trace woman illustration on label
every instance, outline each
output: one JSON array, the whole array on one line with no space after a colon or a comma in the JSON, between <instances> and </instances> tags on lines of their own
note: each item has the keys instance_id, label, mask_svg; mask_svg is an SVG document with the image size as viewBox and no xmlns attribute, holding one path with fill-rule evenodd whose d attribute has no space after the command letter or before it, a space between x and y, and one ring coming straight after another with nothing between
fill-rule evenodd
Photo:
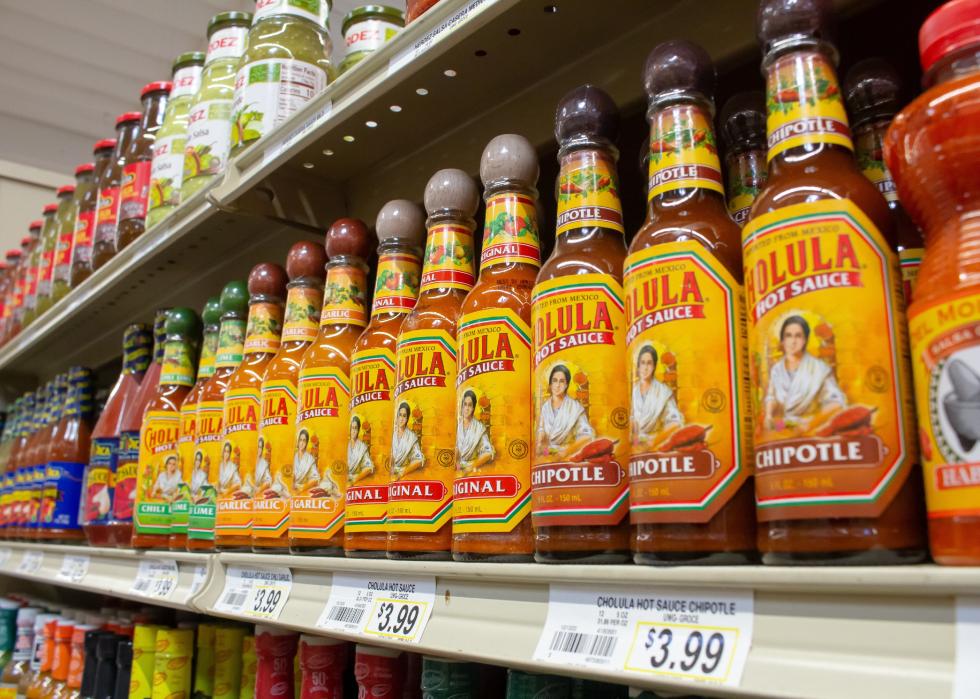
<instances>
[{"instance_id":1,"label":"woman illustration on label","mask_svg":"<svg viewBox=\"0 0 980 699\"><path fill-rule=\"evenodd\" d=\"M208 465L205 461L204 456L202 451L196 450L194 456L194 461L190 486L190 490L192 498L196 499L202 496L204 487L208 485Z\"/></svg>"},{"instance_id":2,"label":"woman illustration on label","mask_svg":"<svg viewBox=\"0 0 980 699\"><path fill-rule=\"evenodd\" d=\"M681 427L684 423L684 418L678 408L673 392L670 387L655 378L655 371L659 357L653 345L643 345L637 354L636 381L633 385L631 407L632 433L635 444L650 444L659 432L670 426Z\"/></svg>"},{"instance_id":3,"label":"woman illustration on label","mask_svg":"<svg viewBox=\"0 0 980 699\"><path fill-rule=\"evenodd\" d=\"M550 397L546 399L542 405L537 430L537 441L541 455L555 454L562 455L570 454L587 441L595 438L596 434L581 403L567 395L568 388L571 382L571 373L566 366L559 364L551 369L549 376L549 385Z\"/></svg>"},{"instance_id":4,"label":"woman illustration on label","mask_svg":"<svg viewBox=\"0 0 980 699\"><path fill-rule=\"evenodd\" d=\"M395 428L393 432L392 443L392 459L393 463L392 474L393 478L397 480L412 472L422 469L424 465L424 459L418 435L407 426L411 412L408 402L402 402L398 407L396 414Z\"/></svg>"},{"instance_id":5,"label":"woman illustration on label","mask_svg":"<svg viewBox=\"0 0 980 699\"><path fill-rule=\"evenodd\" d=\"M479 420L475 419L475 409L477 401L475 392L470 389L464 392L460 406L460 418L457 425L456 440L458 470L463 475L467 475L493 461L495 457L495 451L491 443L487 427Z\"/></svg>"},{"instance_id":6,"label":"woman illustration on label","mask_svg":"<svg viewBox=\"0 0 980 699\"><path fill-rule=\"evenodd\" d=\"M225 497L231 496L234 492L240 490L242 485L242 480L239 471L239 465L232 459L232 442L226 441L223 446L219 472L218 491Z\"/></svg>"},{"instance_id":7,"label":"woman illustration on label","mask_svg":"<svg viewBox=\"0 0 980 699\"><path fill-rule=\"evenodd\" d=\"M255 469L255 491L260 497L269 498L283 498L288 496L288 489L282 479L281 474L277 474L275 480L272 479L271 468L271 444L266 443L263 437L259 437L257 444L257 452L258 456Z\"/></svg>"},{"instance_id":8,"label":"woman illustration on label","mask_svg":"<svg viewBox=\"0 0 980 699\"><path fill-rule=\"evenodd\" d=\"M368 445L359 438L361 423L359 416L352 416L350 427L349 443L347 448L348 484L352 485L374 473L375 467L370 455Z\"/></svg>"},{"instance_id":9,"label":"woman illustration on label","mask_svg":"<svg viewBox=\"0 0 980 699\"><path fill-rule=\"evenodd\" d=\"M311 497L330 497L335 498L340 496L340 490L328 473L320 474L317 467L317 457L312 450L307 450L310 440L307 429L301 429L297 435L297 439L293 465L294 485L296 491ZM304 489L309 492L302 493Z\"/></svg>"},{"instance_id":10,"label":"woman illustration on label","mask_svg":"<svg viewBox=\"0 0 980 699\"><path fill-rule=\"evenodd\" d=\"M178 467L176 455L170 455L165 460L163 469L159 473L150 493L150 499L159 499L170 501L177 495L181 477Z\"/></svg>"},{"instance_id":11,"label":"woman illustration on label","mask_svg":"<svg viewBox=\"0 0 980 699\"><path fill-rule=\"evenodd\" d=\"M766 395L764 399L765 425L767 429L781 429L780 423L784 420L800 423L804 426L810 421L804 416L818 412L832 412L845 407L846 397L836 381L832 367L809 353L806 349L810 334L810 326L804 318L794 314L784 320L780 329L780 341L783 357L771 367Z\"/></svg>"}]
</instances>

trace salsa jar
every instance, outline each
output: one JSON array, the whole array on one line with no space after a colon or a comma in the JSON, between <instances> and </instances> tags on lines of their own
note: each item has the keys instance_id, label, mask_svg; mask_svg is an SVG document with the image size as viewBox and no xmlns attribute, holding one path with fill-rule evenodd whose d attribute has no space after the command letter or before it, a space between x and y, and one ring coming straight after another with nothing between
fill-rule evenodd
<instances>
[{"instance_id":1,"label":"salsa jar","mask_svg":"<svg viewBox=\"0 0 980 699\"><path fill-rule=\"evenodd\" d=\"M82 177L76 181L76 193L77 209L74 223L69 280L69 287L74 288L92 273L92 254L99 181L109 164L117 142L116 139L102 139L95 144L93 152L95 158L93 171L90 180Z\"/></svg>"},{"instance_id":2,"label":"salsa jar","mask_svg":"<svg viewBox=\"0 0 980 699\"><path fill-rule=\"evenodd\" d=\"M91 264L92 271L100 268L114 256L116 251L115 244L122 176L125 155L138 135L142 116L141 112L134 111L121 114L116 120L116 142L108 164L98 180L97 205L94 224Z\"/></svg>"},{"instance_id":3,"label":"salsa jar","mask_svg":"<svg viewBox=\"0 0 980 699\"><path fill-rule=\"evenodd\" d=\"M346 54L338 69L341 75L373 52L378 50L396 36L405 26L404 16L400 9L382 5L368 5L356 8L347 14L343 21L343 34L346 47Z\"/></svg>"}]
</instances>

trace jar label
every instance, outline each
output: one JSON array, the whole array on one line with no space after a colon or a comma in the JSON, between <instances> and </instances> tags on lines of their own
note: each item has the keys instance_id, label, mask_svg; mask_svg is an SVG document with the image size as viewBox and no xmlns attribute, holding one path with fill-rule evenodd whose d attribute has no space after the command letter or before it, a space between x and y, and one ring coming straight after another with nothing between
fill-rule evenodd
<instances>
[{"instance_id":1,"label":"jar label","mask_svg":"<svg viewBox=\"0 0 980 699\"><path fill-rule=\"evenodd\" d=\"M67 281L67 274L70 269L73 238L74 230L68 230L59 233L54 258L53 280L59 280Z\"/></svg>"},{"instance_id":2,"label":"jar label","mask_svg":"<svg viewBox=\"0 0 980 699\"><path fill-rule=\"evenodd\" d=\"M396 354L397 377L393 400L395 408L391 447L391 478L389 488L388 531L435 532L450 521L455 467L455 421L450 418L455 412L457 365L456 339L444 330L418 330L401 333L398 338Z\"/></svg>"},{"instance_id":3,"label":"jar label","mask_svg":"<svg viewBox=\"0 0 980 699\"><path fill-rule=\"evenodd\" d=\"M134 527L134 534L169 534L170 516L170 503L177 494L182 475L178 467L178 444L180 424L180 416L176 411L150 410L145 413L141 430Z\"/></svg>"},{"instance_id":4,"label":"jar label","mask_svg":"<svg viewBox=\"0 0 980 699\"><path fill-rule=\"evenodd\" d=\"M381 313L407 313L416 305L421 277L421 261L416 255L401 253L381 255L378 264L376 282L372 308L372 316Z\"/></svg>"},{"instance_id":5,"label":"jar label","mask_svg":"<svg viewBox=\"0 0 980 699\"><path fill-rule=\"evenodd\" d=\"M907 248L899 251L899 259L900 263L904 294L907 306L914 300L914 290L924 254L924 248Z\"/></svg>"},{"instance_id":6,"label":"jar label","mask_svg":"<svg viewBox=\"0 0 980 699\"><path fill-rule=\"evenodd\" d=\"M254 14L253 25L264 18L275 15L290 15L309 20L321 26L325 26L330 4L329 0L257 0Z\"/></svg>"},{"instance_id":7,"label":"jar label","mask_svg":"<svg viewBox=\"0 0 980 699\"><path fill-rule=\"evenodd\" d=\"M25 298L25 306L30 309L35 308L38 283L38 276L39 269L37 265L30 265L27 270L27 288Z\"/></svg>"},{"instance_id":8,"label":"jar label","mask_svg":"<svg viewBox=\"0 0 980 699\"><path fill-rule=\"evenodd\" d=\"M232 146L237 147L255 140L270 132L326 88L328 75L321 67L302 61L287 59L269 59L252 62L240 68L236 76L235 93L232 114Z\"/></svg>"},{"instance_id":9,"label":"jar label","mask_svg":"<svg viewBox=\"0 0 980 699\"><path fill-rule=\"evenodd\" d=\"M475 282L475 276L473 272L473 246L472 231L467 227L454 224L438 224L429 228L424 256L424 263L420 291L445 288L461 289L467 291L472 288Z\"/></svg>"},{"instance_id":10,"label":"jar label","mask_svg":"<svg viewBox=\"0 0 980 699\"><path fill-rule=\"evenodd\" d=\"M183 97L192 97L197 93L200 86L200 81L203 69L201 65L194 64L181 67L175 72L172 82L172 89L169 95L169 100L174 100Z\"/></svg>"},{"instance_id":11,"label":"jar label","mask_svg":"<svg viewBox=\"0 0 980 699\"><path fill-rule=\"evenodd\" d=\"M179 206L185 156L186 134L180 134L161 137L157 138L154 144L149 189L149 210L152 211L162 206Z\"/></svg>"},{"instance_id":12,"label":"jar label","mask_svg":"<svg viewBox=\"0 0 980 699\"><path fill-rule=\"evenodd\" d=\"M454 482L453 533L476 532L510 532L531 513L531 448L532 430L530 400L531 364L531 328L511 309L488 309L465 314L459 321L458 342L458 373L456 383L456 474Z\"/></svg>"},{"instance_id":13,"label":"jar label","mask_svg":"<svg viewBox=\"0 0 980 699\"><path fill-rule=\"evenodd\" d=\"M481 271L494 265L522 263L540 267L541 259L535 200L528 196L512 192L504 192L487 200L480 269Z\"/></svg>"},{"instance_id":14,"label":"jar label","mask_svg":"<svg viewBox=\"0 0 980 699\"><path fill-rule=\"evenodd\" d=\"M727 183L727 206L730 216L742 228L748 220L751 207L757 197L766 178L766 172L757 172L747 173L743 179L737 167L729 167Z\"/></svg>"},{"instance_id":15,"label":"jar label","mask_svg":"<svg viewBox=\"0 0 980 699\"><path fill-rule=\"evenodd\" d=\"M191 491L199 492L202 481L208 477L201 462L203 457L197 457L195 442L196 434L197 403L185 402L180 407L180 431L178 441L178 462L181 474L181 482L178 488L178 494L171 504L170 534L187 534L191 501Z\"/></svg>"},{"instance_id":16,"label":"jar label","mask_svg":"<svg viewBox=\"0 0 980 699\"><path fill-rule=\"evenodd\" d=\"M249 308L246 336L243 349L245 354L268 353L275 353L280 348L284 309L280 303L252 303Z\"/></svg>"},{"instance_id":17,"label":"jar label","mask_svg":"<svg viewBox=\"0 0 980 699\"><path fill-rule=\"evenodd\" d=\"M714 255L698 243L691 241L655 245L628 256L625 267L625 284L630 387L630 514L632 523L709 522L751 475L751 424L746 347L746 322L742 287Z\"/></svg>"},{"instance_id":18,"label":"jar label","mask_svg":"<svg viewBox=\"0 0 980 699\"><path fill-rule=\"evenodd\" d=\"M929 304L912 304L909 321L915 381L915 391L928 515L930 519L980 516L980 394L980 296L974 291L949 296Z\"/></svg>"},{"instance_id":19,"label":"jar label","mask_svg":"<svg viewBox=\"0 0 980 699\"><path fill-rule=\"evenodd\" d=\"M230 99L202 100L193 105L188 116L188 125L184 151L182 182L182 188L186 186L187 182L199 176L216 176L221 174L226 166L231 145L231 118L233 103Z\"/></svg>"},{"instance_id":20,"label":"jar label","mask_svg":"<svg viewBox=\"0 0 980 699\"><path fill-rule=\"evenodd\" d=\"M905 481L916 458L905 320L897 258L870 219L850 199L819 201L788 206L752 219L743 231L752 396L755 419L755 480L759 521L840 517L878 517Z\"/></svg>"},{"instance_id":21,"label":"jar label","mask_svg":"<svg viewBox=\"0 0 980 699\"><path fill-rule=\"evenodd\" d=\"M195 372L190 345L183 340L168 340L165 345L164 361L161 370L159 384L164 385L193 386L195 381Z\"/></svg>"},{"instance_id":22,"label":"jar label","mask_svg":"<svg viewBox=\"0 0 980 699\"><path fill-rule=\"evenodd\" d=\"M344 38L346 46L346 56L358 52L373 52L380 48L402 31L402 27L393 23L378 19L368 19L350 24L344 34Z\"/></svg>"},{"instance_id":23,"label":"jar label","mask_svg":"<svg viewBox=\"0 0 980 699\"><path fill-rule=\"evenodd\" d=\"M364 270L351 266L341 266L328 268L324 293L323 307L320 321L321 325L347 324L363 327L367 324L366 304L367 284Z\"/></svg>"},{"instance_id":24,"label":"jar label","mask_svg":"<svg viewBox=\"0 0 980 699\"><path fill-rule=\"evenodd\" d=\"M282 341L297 341L312 342L316 338L322 298L320 290L315 287L305 286L296 286L289 289L286 303L284 324L282 332Z\"/></svg>"},{"instance_id":25,"label":"jar label","mask_svg":"<svg viewBox=\"0 0 980 699\"><path fill-rule=\"evenodd\" d=\"M217 501L222 492L222 480L231 465L232 470L237 469L232 451L224 441L223 417L224 403L220 400L199 402L195 419L195 449L191 480L189 484L190 498L187 535L189 539L212 541L215 536Z\"/></svg>"},{"instance_id":26,"label":"jar label","mask_svg":"<svg viewBox=\"0 0 980 699\"><path fill-rule=\"evenodd\" d=\"M130 522L133 518L133 511L137 488L137 475L139 464L140 442L140 432L136 430L121 432L116 472L114 482L114 493L112 498L114 522Z\"/></svg>"},{"instance_id":27,"label":"jar label","mask_svg":"<svg viewBox=\"0 0 980 699\"><path fill-rule=\"evenodd\" d=\"M209 38L206 53L206 64L210 64L214 61L221 59L239 59L245 51L249 26L228 26L215 31Z\"/></svg>"},{"instance_id":28,"label":"jar label","mask_svg":"<svg viewBox=\"0 0 980 699\"><path fill-rule=\"evenodd\" d=\"M252 531L252 538L284 538L288 530L292 489L294 452L296 432L297 388L293 381L286 379L270 379L263 382L261 392L261 417L257 447L257 458L255 462Z\"/></svg>"},{"instance_id":29,"label":"jar label","mask_svg":"<svg viewBox=\"0 0 980 699\"><path fill-rule=\"evenodd\" d=\"M347 478L345 530L350 533L386 531L392 421L392 391L395 384L395 355L389 350L382 347L356 350L351 357L352 396L350 403L350 423L347 447Z\"/></svg>"},{"instance_id":30,"label":"jar label","mask_svg":"<svg viewBox=\"0 0 980 699\"><path fill-rule=\"evenodd\" d=\"M883 135L878 129L871 129L857 138L855 155L857 159L858 165L864 175L872 182L887 201L894 202L898 200L897 188L891 174L883 161Z\"/></svg>"},{"instance_id":31,"label":"jar label","mask_svg":"<svg viewBox=\"0 0 980 699\"><path fill-rule=\"evenodd\" d=\"M80 528L79 515L85 464L81 462L52 461L47 464L42 504L41 525L45 529L76 530Z\"/></svg>"},{"instance_id":32,"label":"jar label","mask_svg":"<svg viewBox=\"0 0 980 699\"><path fill-rule=\"evenodd\" d=\"M83 525L105 525L109 522L113 502L115 473L118 459L119 439L112 437L101 437L92 439L90 462L85 476L84 493L84 507L82 513Z\"/></svg>"},{"instance_id":33,"label":"jar label","mask_svg":"<svg viewBox=\"0 0 980 699\"><path fill-rule=\"evenodd\" d=\"M653 116L650 136L648 174L648 200L665 193L681 189L702 188L724 194L720 164L714 132L709 118L702 109L690 104L670 106L659 110Z\"/></svg>"},{"instance_id":34,"label":"jar label","mask_svg":"<svg viewBox=\"0 0 980 699\"><path fill-rule=\"evenodd\" d=\"M215 364L216 368L237 368L243 359L246 328L246 321L239 318L228 318L221 321L219 333L218 348Z\"/></svg>"},{"instance_id":35,"label":"jar label","mask_svg":"<svg viewBox=\"0 0 980 699\"><path fill-rule=\"evenodd\" d=\"M582 227L601 227L624 233L622 208L618 192L618 182L615 163L610 156L600 150L583 150L566 159L559 176L556 236Z\"/></svg>"},{"instance_id":36,"label":"jar label","mask_svg":"<svg viewBox=\"0 0 980 699\"><path fill-rule=\"evenodd\" d=\"M626 324L622 287L613 277L601 274L585 274L557 278L537 284L532 295L533 368L532 399L535 430L532 481L533 520L536 527L571 525L614 525L622 521L628 510L628 483L625 467L629 458L629 421L626 358Z\"/></svg>"},{"instance_id":37,"label":"jar label","mask_svg":"<svg viewBox=\"0 0 980 699\"><path fill-rule=\"evenodd\" d=\"M94 237L95 241L100 241L114 243L119 205L120 189L118 186L98 190L98 203L95 218L95 226Z\"/></svg>"},{"instance_id":38,"label":"jar label","mask_svg":"<svg viewBox=\"0 0 980 699\"><path fill-rule=\"evenodd\" d=\"M41 252L40 261L40 266L38 274L37 292L38 296L43 297L49 296L51 291L54 256L54 249L48 249Z\"/></svg>"},{"instance_id":39,"label":"jar label","mask_svg":"<svg viewBox=\"0 0 980 699\"><path fill-rule=\"evenodd\" d=\"M89 263L91 259L95 217L96 213L93 209L88 211L79 211L74 224L73 255L73 262Z\"/></svg>"},{"instance_id":40,"label":"jar label","mask_svg":"<svg viewBox=\"0 0 980 699\"><path fill-rule=\"evenodd\" d=\"M260 390L258 386L226 390L223 408L224 442L221 446L221 453L210 470L212 482L217 483L217 510L216 529L220 536L249 536L252 519L252 497L254 493L254 468L258 453L259 424L261 415Z\"/></svg>"},{"instance_id":41,"label":"jar label","mask_svg":"<svg viewBox=\"0 0 980 699\"><path fill-rule=\"evenodd\" d=\"M150 160L142 160L126 164L123 168L121 180L119 209L118 218L120 222L132 219L144 220L146 215L149 196L149 188L152 164Z\"/></svg>"}]
</instances>

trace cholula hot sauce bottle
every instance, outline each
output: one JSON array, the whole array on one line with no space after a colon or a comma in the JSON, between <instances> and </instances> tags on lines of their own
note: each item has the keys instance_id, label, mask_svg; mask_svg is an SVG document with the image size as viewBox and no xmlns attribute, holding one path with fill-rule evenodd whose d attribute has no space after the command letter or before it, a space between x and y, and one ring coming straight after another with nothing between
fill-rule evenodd
<instances>
[{"instance_id":1,"label":"cholula hot sauce bottle","mask_svg":"<svg viewBox=\"0 0 980 699\"><path fill-rule=\"evenodd\" d=\"M424 237L425 214L418 205L406 200L393 200L384 205L377 216L376 230L379 241L377 273L370 322L355 344L351 357L351 389L350 430L347 442L347 481L345 519L345 554L350 557L384 557L387 547L386 525L391 457L391 440L397 335L404 320L416 304L421 276L421 247Z\"/></svg>"},{"instance_id":2,"label":"cholula hot sauce bottle","mask_svg":"<svg viewBox=\"0 0 980 699\"><path fill-rule=\"evenodd\" d=\"M587 84L565 95L557 108L556 123L560 168L555 249L540 271L532 295L533 376L532 393L534 435L532 463L533 522L535 530L535 558L540 562L613 563L627 560L629 549L628 499L629 409L626 358L626 323L622 277L626 249L616 167L618 152L613 143L618 127L618 113L612 99L600 89Z\"/></svg>"},{"instance_id":3,"label":"cholula hot sauce bottle","mask_svg":"<svg viewBox=\"0 0 980 699\"><path fill-rule=\"evenodd\" d=\"M766 144L766 112L764 96L761 92L743 92L732 96L724 105L721 111L719 122L726 153L725 157L728 211L735 222L741 227L746 223L752 204L767 179Z\"/></svg>"},{"instance_id":4,"label":"cholula hot sauce bottle","mask_svg":"<svg viewBox=\"0 0 980 699\"><path fill-rule=\"evenodd\" d=\"M286 270L289 279L281 348L267 367L261 390L261 415L253 480L251 543L254 551L271 552L289 550L290 497L292 492L292 472L296 439L296 422L300 362L307 349L316 338L321 314L327 255L322 245L307 240L292 245L287 257Z\"/></svg>"},{"instance_id":5,"label":"cholula hot sauce bottle","mask_svg":"<svg viewBox=\"0 0 980 699\"><path fill-rule=\"evenodd\" d=\"M424 197L428 231L418 303L401 325L396 348L397 375L395 388L388 514L388 557L395 559L441 559L450 557L451 539L452 490L455 471L456 411L457 347L456 336L463 300L473 286L473 216L480 200L474 180L462 170L446 169L433 174L426 187Z\"/></svg>"},{"instance_id":6,"label":"cholula hot sauce bottle","mask_svg":"<svg viewBox=\"0 0 980 699\"><path fill-rule=\"evenodd\" d=\"M830 3L823 0L763 0L758 17L758 30L765 54L769 180L756 201L743 232L743 242L754 431L759 548L766 563L892 563L920 561L924 556L921 480L918 473L904 311L893 220L883 196L856 166L849 126L834 68L835 50L824 40L830 19Z\"/></svg>"},{"instance_id":7,"label":"cholula hot sauce bottle","mask_svg":"<svg viewBox=\"0 0 980 699\"><path fill-rule=\"evenodd\" d=\"M337 221L330 227L326 239L326 252L329 259L319 333L301 359L299 371L299 403L296 418L295 448L292 463L292 488L289 542L291 553L340 554L343 550L345 493L347 482L347 437L350 421L350 359L354 344L367 323L367 292L365 259L370 249L370 235L363 221L345 218Z\"/></svg>"},{"instance_id":8,"label":"cholula hot sauce bottle","mask_svg":"<svg viewBox=\"0 0 980 699\"><path fill-rule=\"evenodd\" d=\"M752 560L755 548L754 497L751 476L751 422L748 398L744 300L741 280L741 232L726 210L720 163L712 123L715 70L707 53L698 45L685 41L666 41L648 55L644 78L649 101L650 143L648 210L646 221L631 244L625 266L625 281L630 399L630 514L636 563L740 563Z\"/></svg>"},{"instance_id":9,"label":"cholula hot sauce bottle","mask_svg":"<svg viewBox=\"0 0 980 699\"><path fill-rule=\"evenodd\" d=\"M536 210L538 163L534 147L522 136L508 134L495 137L484 150L480 171L485 190L486 211L479 280L463 302L457 331L458 351L458 376L456 384L456 471L453 510L453 556L455 560L533 560L533 533L531 527L531 454L532 432L530 390L531 366L531 292L541 263Z\"/></svg>"}]
</instances>

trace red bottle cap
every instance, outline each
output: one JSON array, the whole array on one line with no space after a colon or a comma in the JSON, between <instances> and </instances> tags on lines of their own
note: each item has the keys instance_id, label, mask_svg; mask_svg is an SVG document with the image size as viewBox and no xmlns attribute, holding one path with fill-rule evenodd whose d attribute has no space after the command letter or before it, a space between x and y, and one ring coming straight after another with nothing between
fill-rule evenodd
<instances>
[{"instance_id":1,"label":"red bottle cap","mask_svg":"<svg viewBox=\"0 0 980 699\"><path fill-rule=\"evenodd\" d=\"M142 113L137 111L123 113L118 116L115 123L117 127L121 124L125 122L135 121L139 121L142 117Z\"/></svg>"},{"instance_id":2,"label":"red bottle cap","mask_svg":"<svg viewBox=\"0 0 980 699\"><path fill-rule=\"evenodd\" d=\"M110 138L106 139L103 139L97 142L96 143L93 148L93 152L107 148L115 148L117 141L115 138Z\"/></svg>"},{"instance_id":3,"label":"red bottle cap","mask_svg":"<svg viewBox=\"0 0 980 699\"><path fill-rule=\"evenodd\" d=\"M52 203L50 204L46 204L43 208L43 214L55 213L58 208L58 203Z\"/></svg>"},{"instance_id":4,"label":"red bottle cap","mask_svg":"<svg viewBox=\"0 0 980 699\"><path fill-rule=\"evenodd\" d=\"M18 249L9 249L5 254L5 258L18 258L22 256L22 251ZM22 240L22 244L26 244L24 240ZM29 241L29 238L26 239Z\"/></svg>"},{"instance_id":5,"label":"red bottle cap","mask_svg":"<svg viewBox=\"0 0 980 699\"><path fill-rule=\"evenodd\" d=\"M60 187L56 191L56 196L61 196L64 194L69 194L74 193L75 189L75 185L65 185Z\"/></svg>"},{"instance_id":6,"label":"red bottle cap","mask_svg":"<svg viewBox=\"0 0 980 699\"><path fill-rule=\"evenodd\" d=\"M85 173L94 171L94 163L84 163L77 166L74 173L77 176Z\"/></svg>"},{"instance_id":7,"label":"red bottle cap","mask_svg":"<svg viewBox=\"0 0 980 699\"><path fill-rule=\"evenodd\" d=\"M43 228L43 220L34 220L29 225L29 230L39 229ZM26 235L25 238L29 238Z\"/></svg>"},{"instance_id":8,"label":"red bottle cap","mask_svg":"<svg viewBox=\"0 0 980 699\"><path fill-rule=\"evenodd\" d=\"M951 0L938 8L927 18L920 29L919 36L920 61L924 72L928 71L938 60L955 51L974 43L980 43L980 0Z\"/></svg>"},{"instance_id":9,"label":"red bottle cap","mask_svg":"<svg viewBox=\"0 0 980 699\"><path fill-rule=\"evenodd\" d=\"M157 81L146 84L141 90L140 97L145 97L148 93L158 91L164 91L168 93L172 90L172 82L168 81Z\"/></svg>"}]
</instances>

